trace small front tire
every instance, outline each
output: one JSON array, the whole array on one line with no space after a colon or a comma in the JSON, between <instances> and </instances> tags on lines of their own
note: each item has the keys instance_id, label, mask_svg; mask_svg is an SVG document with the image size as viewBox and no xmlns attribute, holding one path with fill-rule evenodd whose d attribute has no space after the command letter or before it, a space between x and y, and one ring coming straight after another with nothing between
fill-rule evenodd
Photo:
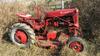
<instances>
[{"instance_id":1,"label":"small front tire","mask_svg":"<svg viewBox=\"0 0 100 56\"><path fill-rule=\"evenodd\" d=\"M86 42L86 41L79 37L72 37L68 39L67 43L69 48L73 49L77 52L87 52L87 47L88 49Z\"/></svg>"}]
</instances>

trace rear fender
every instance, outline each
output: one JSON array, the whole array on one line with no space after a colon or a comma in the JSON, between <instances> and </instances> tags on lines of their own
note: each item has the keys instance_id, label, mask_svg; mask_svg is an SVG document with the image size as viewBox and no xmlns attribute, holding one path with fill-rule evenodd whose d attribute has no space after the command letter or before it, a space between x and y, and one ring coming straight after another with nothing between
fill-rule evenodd
<instances>
[{"instance_id":1,"label":"rear fender","mask_svg":"<svg viewBox=\"0 0 100 56\"><path fill-rule=\"evenodd\" d=\"M26 23L24 24L30 25L30 26L32 29L35 22L35 20L30 14L20 13L16 13L16 17L17 15L19 17L18 21L21 23Z\"/></svg>"},{"instance_id":2,"label":"rear fender","mask_svg":"<svg viewBox=\"0 0 100 56\"><path fill-rule=\"evenodd\" d=\"M19 17L19 21L23 21L28 20L32 18L32 15L23 13L17 13L15 14Z\"/></svg>"}]
</instances>

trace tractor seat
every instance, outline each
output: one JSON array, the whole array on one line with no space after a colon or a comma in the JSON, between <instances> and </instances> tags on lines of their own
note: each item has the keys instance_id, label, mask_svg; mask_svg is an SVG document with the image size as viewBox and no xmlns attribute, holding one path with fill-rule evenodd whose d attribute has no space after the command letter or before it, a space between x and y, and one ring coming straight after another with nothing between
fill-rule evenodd
<instances>
[{"instance_id":1,"label":"tractor seat","mask_svg":"<svg viewBox=\"0 0 100 56\"><path fill-rule=\"evenodd\" d=\"M17 13L16 15L22 18L31 18L32 16L33 15L22 13Z\"/></svg>"}]
</instances>

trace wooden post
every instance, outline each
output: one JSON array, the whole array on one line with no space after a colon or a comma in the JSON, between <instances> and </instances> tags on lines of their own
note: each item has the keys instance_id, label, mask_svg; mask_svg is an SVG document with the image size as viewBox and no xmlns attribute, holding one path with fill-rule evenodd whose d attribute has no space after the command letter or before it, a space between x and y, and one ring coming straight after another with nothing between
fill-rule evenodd
<instances>
[{"instance_id":1,"label":"wooden post","mask_svg":"<svg viewBox=\"0 0 100 56\"><path fill-rule=\"evenodd\" d=\"M64 0L61 0L61 4L63 10L64 8Z\"/></svg>"}]
</instances>

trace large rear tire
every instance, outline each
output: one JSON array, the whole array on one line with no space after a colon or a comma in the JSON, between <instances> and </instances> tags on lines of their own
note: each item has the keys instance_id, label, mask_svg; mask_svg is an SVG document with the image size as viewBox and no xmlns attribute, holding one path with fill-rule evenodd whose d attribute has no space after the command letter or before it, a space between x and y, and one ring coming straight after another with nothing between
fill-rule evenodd
<instances>
[{"instance_id":1,"label":"large rear tire","mask_svg":"<svg viewBox=\"0 0 100 56\"><path fill-rule=\"evenodd\" d=\"M26 47L30 45L31 41L31 39L34 43L36 39L35 38L35 34L33 29L28 25L24 23L17 23L13 25L12 25L10 29L9 30L9 35L12 42L16 45L22 47Z\"/></svg>"}]
</instances>

